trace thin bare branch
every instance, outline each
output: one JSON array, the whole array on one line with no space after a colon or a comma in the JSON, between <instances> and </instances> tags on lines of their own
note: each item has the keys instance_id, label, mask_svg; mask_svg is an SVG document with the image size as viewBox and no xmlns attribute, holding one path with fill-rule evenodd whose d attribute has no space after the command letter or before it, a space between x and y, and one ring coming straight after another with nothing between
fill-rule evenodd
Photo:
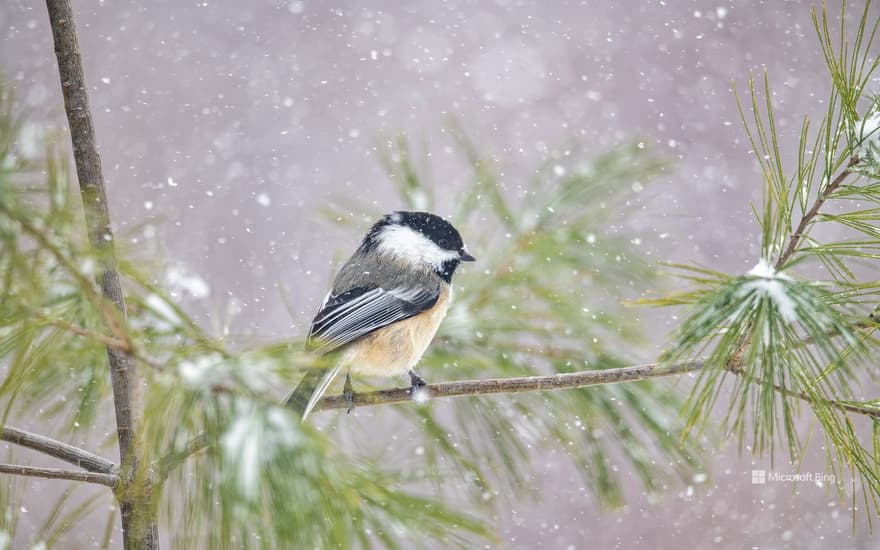
<instances>
[{"instance_id":1,"label":"thin bare branch","mask_svg":"<svg viewBox=\"0 0 880 550\"><path fill-rule=\"evenodd\" d=\"M42 435L36 434L3 424L0 428L0 440L31 449L80 467L90 472L114 475L118 474L119 466L110 460L80 448Z\"/></svg>"},{"instance_id":2,"label":"thin bare branch","mask_svg":"<svg viewBox=\"0 0 880 550\"><path fill-rule=\"evenodd\" d=\"M67 470L52 468L46 468L7 464L0 464L0 474L7 474L54 479L60 479L98 484L112 488L116 488L120 482L119 475L99 473Z\"/></svg>"},{"instance_id":3,"label":"thin bare branch","mask_svg":"<svg viewBox=\"0 0 880 550\"><path fill-rule=\"evenodd\" d=\"M706 366L703 360L669 365L652 364L597 371L590 371L531 377L465 381L431 384L423 388L425 399L503 393L517 393L537 391L570 389L598 385L642 380L650 378L678 375L700 370ZM413 401L410 388L395 388L353 395L353 402L356 407L391 404L409 401ZM840 410L880 419L880 409L861 406L852 403L829 400L828 404ZM331 395L323 398L315 407L315 411L347 408L349 404L343 395ZM774 384L774 388L778 393L812 403L813 399L804 393L790 390ZM727 370L738 377L744 374L731 368ZM196 438L190 444L204 443L204 439ZM749 380L753 383L760 384L759 380Z\"/></svg>"},{"instance_id":4,"label":"thin bare branch","mask_svg":"<svg viewBox=\"0 0 880 550\"><path fill-rule=\"evenodd\" d=\"M704 361L693 361L666 365L655 363L621 368L525 377L444 382L424 386L420 391L422 395L416 400L504 393L504 394L580 388L590 386L642 380L682 374L699 370L705 366ZM414 401L410 388L395 388L365 393L354 393L353 401L354 407L362 407ZM315 407L315 411L347 408L349 404L343 395L333 395L322 398Z\"/></svg>"},{"instance_id":5,"label":"thin bare branch","mask_svg":"<svg viewBox=\"0 0 880 550\"><path fill-rule=\"evenodd\" d=\"M113 302L124 320L127 312L118 269L104 178L92 119L72 8L69 0L46 0L59 70L60 80L70 132L75 163L90 241L97 254L101 265L100 280L103 295ZM126 489L141 473L140 452L136 435L142 412L140 404L140 380L135 363L129 354L109 345L107 350L114 401L120 456L126 471ZM124 543L125 548L158 548L158 536L151 503L143 501L149 498L149 486L142 491L123 491L120 501Z\"/></svg>"},{"instance_id":6,"label":"thin bare branch","mask_svg":"<svg viewBox=\"0 0 880 550\"><path fill-rule=\"evenodd\" d=\"M422 389L425 393L424 398L450 397L504 393L517 393L537 391L568 389L678 375L700 370L706 366L704 360L667 365L659 364L651 364L613 369L518 378L475 380L430 384ZM354 394L353 402L356 407L390 404L413 400L410 388L395 388L360 394ZM841 410L880 419L880 410L869 407L864 407L849 403L829 400L830 405ZM343 395L325 396L316 406L315 410L343 409L349 406ZM806 394L774 385L776 392L812 403L812 399ZM743 376L741 372L728 369L732 374ZM759 380L749 380L753 383L760 384Z\"/></svg>"},{"instance_id":7,"label":"thin bare branch","mask_svg":"<svg viewBox=\"0 0 880 550\"><path fill-rule=\"evenodd\" d=\"M126 310L117 267L105 185L91 114L72 10L68 0L46 0L53 36L66 112L70 130L77 175L91 244L98 253L102 265L100 281L103 294L112 301L124 316ZM127 356L112 347L108 347L121 457L126 460L130 454L133 435L131 362Z\"/></svg>"}]
</instances>

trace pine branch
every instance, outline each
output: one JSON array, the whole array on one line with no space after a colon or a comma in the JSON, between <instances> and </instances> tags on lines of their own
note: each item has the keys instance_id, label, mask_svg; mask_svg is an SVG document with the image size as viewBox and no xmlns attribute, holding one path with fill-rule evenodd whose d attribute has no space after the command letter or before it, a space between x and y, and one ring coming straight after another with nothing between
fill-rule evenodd
<instances>
[{"instance_id":1,"label":"pine branch","mask_svg":"<svg viewBox=\"0 0 880 550\"><path fill-rule=\"evenodd\" d=\"M105 346L114 348L125 351L130 350L130 345L128 342L87 329L61 319L55 318L42 314L35 309L22 307L21 310L49 325L62 329L75 335L82 336Z\"/></svg>"},{"instance_id":2,"label":"pine branch","mask_svg":"<svg viewBox=\"0 0 880 550\"><path fill-rule=\"evenodd\" d=\"M185 462L191 456L208 447L208 439L206 434L202 433L188 441L182 449L169 453L155 461L151 469L154 476L158 483L163 483L171 472Z\"/></svg>"},{"instance_id":3,"label":"pine branch","mask_svg":"<svg viewBox=\"0 0 880 550\"><path fill-rule=\"evenodd\" d=\"M122 340L126 337L125 333L117 318L119 314L118 310L114 310L112 305L108 304L105 298L97 294L91 281L73 265L71 261L47 235L29 220L24 217L0 204L0 212L15 222L44 249L50 253L67 271L74 278L96 307L100 311L105 322L114 336ZM130 348L130 344L126 342L126 346Z\"/></svg>"},{"instance_id":4,"label":"pine branch","mask_svg":"<svg viewBox=\"0 0 880 550\"><path fill-rule=\"evenodd\" d=\"M424 393L415 400L447 397L454 397L573 389L591 386L643 380L653 378L678 375L699 370L705 366L703 360L668 365L650 364L612 369L563 373L541 376L444 382L426 385L419 391ZM180 465L190 456L207 447L208 441L206 434L200 434L186 443L182 449L170 453L154 462L152 469L157 480L163 481L171 471ZM353 394L353 403L356 408L410 402L414 400L410 388L394 388L385 390ZM313 411L323 411L349 408L349 403L342 394L322 397ZM235 392L226 386L219 385L211 389L216 393L228 394Z\"/></svg>"},{"instance_id":5,"label":"pine branch","mask_svg":"<svg viewBox=\"0 0 880 550\"><path fill-rule=\"evenodd\" d=\"M835 400L829 400L828 404L835 408L845 412L850 412L878 419L880 419L880 409L861 406L848 402L842 402ZM811 404L813 403L814 399L802 392L790 390L777 384L773 384L774 390L780 394L800 399ZM753 378L749 378L750 382L761 385L761 381Z\"/></svg>"},{"instance_id":6,"label":"pine branch","mask_svg":"<svg viewBox=\"0 0 880 550\"><path fill-rule=\"evenodd\" d=\"M564 390L680 375L699 371L707 366L704 360L668 364L654 363L620 368L526 377L457 381L429 384L421 388L422 395L414 399L410 388L398 388L353 394L352 401L355 408L394 404L438 398ZM207 434L200 434L186 443L183 448L168 454L153 463L151 470L157 483L162 483L172 471L193 455L208 446ZM829 400L828 404L840 410L880 419L880 410L851 403ZM323 411L349 408L349 403L343 394L324 396L315 406L314 411ZM791 390L778 385L773 385L776 392L812 403L813 399L804 393ZM235 391L225 386L217 386L217 393L229 394ZM727 371L736 376L745 377L745 374L728 367ZM746 377L750 383L761 384L759 380Z\"/></svg>"},{"instance_id":7,"label":"pine branch","mask_svg":"<svg viewBox=\"0 0 880 550\"><path fill-rule=\"evenodd\" d=\"M116 488L120 483L119 475L110 474L76 471L51 468L33 467L29 466L6 464L0 464L0 474L8 474L24 476L77 481L98 484L112 488Z\"/></svg>"},{"instance_id":8,"label":"pine branch","mask_svg":"<svg viewBox=\"0 0 880 550\"><path fill-rule=\"evenodd\" d=\"M831 183L821 190L811 208L804 214L796 228L789 239L788 245L775 264L775 270L779 271L795 253L808 227L831 194L839 188L851 173L851 168L858 163L858 157L852 156L845 170L839 173Z\"/></svg>"},{"instance_id":9,"label":"pine branch","mask_svg":"<svg viewBox=\"0 0 880 550\"><path fill-rule=\"evenodd\" d=\"M0 440L31 449L80 467L90 472L112 475L118 475L119 466L107 459L80 448L42 435L36 434L7 425L0 425Z\"/></svg>"},{"instance_id":10,"label":"pine branch","mask_svg":"<svg viewBox=\"0 0 880 550\"><path fill-rule=\"evenodd\" d=\"M104 178L91 113L72 9L69 0L46 0L58 64L60 80L71 137L76 169L90 242L97 253L101 264L100 282L103 294L114 303L124 319L127 312L118 270ZM109 345L107 349L114 402L121 463L126 467L126 489L141 474L139 460L141 453L136 437L141 411L139 393L140 382L135 363L127 353ZM158 548L158 537L151 503L147 501L150 492L148 486L143 490L123 491L120 500L125 548Z\"/></svg>"}]
</instances>

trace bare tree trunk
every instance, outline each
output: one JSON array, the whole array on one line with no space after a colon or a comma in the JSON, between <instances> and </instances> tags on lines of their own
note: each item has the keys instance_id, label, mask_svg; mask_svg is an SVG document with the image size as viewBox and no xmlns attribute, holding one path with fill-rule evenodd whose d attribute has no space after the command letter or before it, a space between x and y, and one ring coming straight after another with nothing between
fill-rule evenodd
<instances>
[{"instance_id":1,"label":"bare tree trunk","mask_svg":"<svg viewBox=\"0 0 880 550\"><path fill-rule=\"evenodd\" d=\"M100 157L98 152L72 10L69 0L46 0L53 36L66 112L69 125L76 168L90 241L101 262L100 284L104 296L114 304L120 313L120 321L124 324L126 308L118 271L105 186ZM142 447L138 442L138 427L142 410L138 393L139 381L135 363L127 353L109 345L107 349L114 400L123 484L117 492L120 505L125 549L158 549L158 543L155 518L150 500L151 486L141 462Z\"/></svg>"}]
</instances>

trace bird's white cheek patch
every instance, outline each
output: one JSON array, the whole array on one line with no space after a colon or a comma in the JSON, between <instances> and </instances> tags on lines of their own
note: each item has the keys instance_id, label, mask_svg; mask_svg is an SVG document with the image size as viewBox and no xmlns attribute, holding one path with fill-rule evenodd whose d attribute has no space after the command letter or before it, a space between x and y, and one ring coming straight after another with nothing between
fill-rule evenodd
<instances>
[{"instance_id":1,"label":"bird's white cheek patch","mask_svg":"<svg viewBox=\"0 0 880 550\"><path fill-rule=\"evenodd\" d=\"M405 226L388 226L382 230L379 236L379 250L383 253L391 255L403 260L409 261L416 265L428 264L435 268L440 268L445 261L458 258L458 252L443 249L419 232Z\"/></svg>"}]
</instances>

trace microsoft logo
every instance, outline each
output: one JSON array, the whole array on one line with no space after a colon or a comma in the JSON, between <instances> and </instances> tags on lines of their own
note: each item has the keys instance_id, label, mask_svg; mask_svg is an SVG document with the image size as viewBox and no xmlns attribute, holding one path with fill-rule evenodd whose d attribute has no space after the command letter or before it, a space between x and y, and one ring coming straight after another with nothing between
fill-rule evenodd
<instances>
[{"instance_id":1,"label":"microsoft logo","mask_svg":"<svg viewBox=\"0 0 880 550\"><path fill-rule=\"evenodd\" d=\"M766 470L752 470L751 475L752 484L766 484Z\"/></svg>"}]
</instances>

